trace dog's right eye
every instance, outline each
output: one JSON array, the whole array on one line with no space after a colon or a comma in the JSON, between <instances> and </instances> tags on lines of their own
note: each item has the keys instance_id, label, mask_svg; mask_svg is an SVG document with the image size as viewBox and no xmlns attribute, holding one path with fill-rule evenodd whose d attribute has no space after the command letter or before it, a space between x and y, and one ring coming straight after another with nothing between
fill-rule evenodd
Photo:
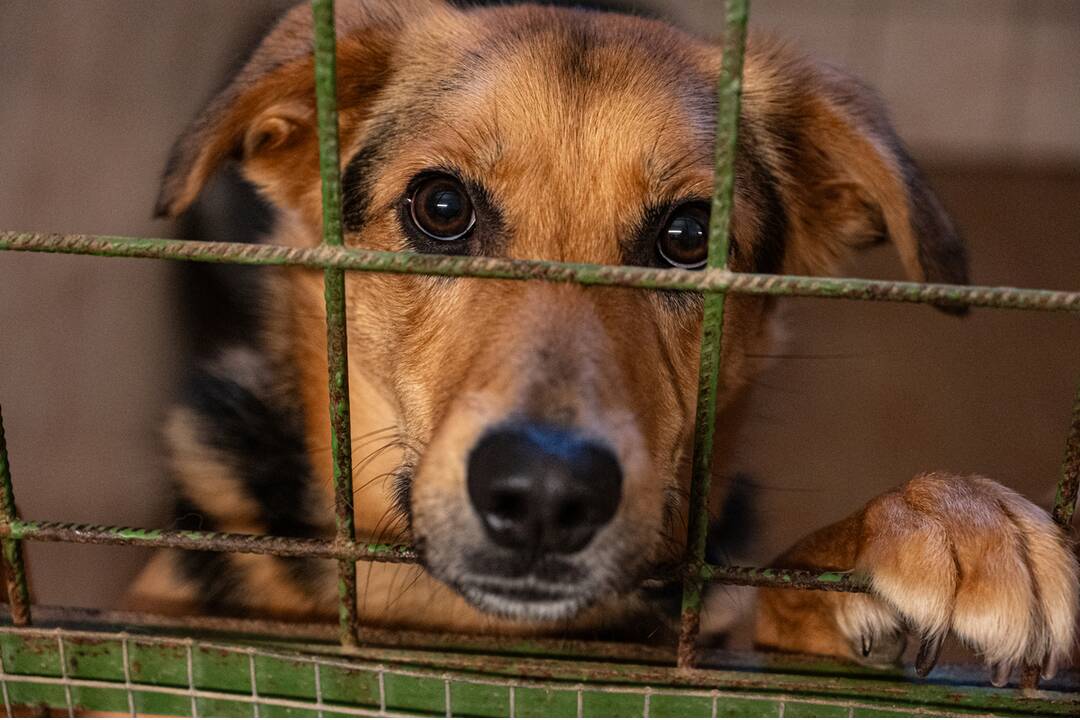
<instances>
[{"instance_id":1,"label":"dog's right eye","mask_svg":"<svg viewBox=\"0 0 1080 720\"><path fill-rule=\"evenodd\" d=\"M416 181L407 201L409 208L409 217L417 229L430 239L440 242L451 242L460 241L471 232L476 223L476 215L467 190L459 180L451 175L439 173L425 176Z\"/></svg>"},{"instance_id":2,"label":"dog's right eye","mask_svg":"<svg viewBox=\"0 0 1080 720\"><path fill-rule=\"evenodd\" d=\"M657 250L662 260L674 268L697 270L705 267L708 253L708 235L709 213L708 207L702 203L693 202L681 205L671 213L657 241Z\"/></svg>"}]
</instances>

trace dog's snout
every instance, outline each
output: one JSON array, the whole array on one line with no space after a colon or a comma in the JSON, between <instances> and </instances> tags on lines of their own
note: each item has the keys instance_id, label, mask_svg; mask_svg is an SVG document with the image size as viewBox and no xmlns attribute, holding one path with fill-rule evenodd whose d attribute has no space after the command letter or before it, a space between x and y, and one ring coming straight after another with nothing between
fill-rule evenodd
<instances>
[{"instance_id":1,"label":"dog's snout","mask_svg":"<svg viewBox=\"0 0 1080 720\"><path fill-rule=\"evenodd\" d=\"M621 495L622 473L618 460L609 449L568 429L542 424L520 424L502 427L485 434L471 452L468 463L468 488L471 501L492 541L506 548L532 555L543 553L573 553L585 547L599 530L611 520L617 510Z\"/></svg>"}]
</instances>

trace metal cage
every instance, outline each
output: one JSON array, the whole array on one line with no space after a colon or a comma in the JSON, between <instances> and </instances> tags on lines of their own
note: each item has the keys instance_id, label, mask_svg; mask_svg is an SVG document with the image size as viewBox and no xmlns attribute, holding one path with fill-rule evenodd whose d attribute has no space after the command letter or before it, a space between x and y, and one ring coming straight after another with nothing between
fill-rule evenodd
<instances>
[{"instance_id":1,"label":"metal cage","mask_svg":"<svg viewBox=\"0 0 1080 720\"><path fill-rule=\"evenodd\" d=\"M1072 715L1080 708L1080 693L1074 689L1036 690L1037 669L1026 669L1022 691L987 688L973 675L945 669L932 682L916 681L901 671L877 671L836 662L753 654L695 652L703 590L707 582L865 593L866 579L850 573L717 566L705 562L709 482L725 301L729 293L795 296L1080 313L1080 292L736 273L727 269L735 149L749 0L726 0L723 61L718 90L715 191L713 196L707 269L700 271L391 253L344 247L342 235L333 0L313 0L316 88L323 201L323 246L311 249L159 239L0 232L0 250L317 268L324 270L337 532L332 540L64 524L18 518L0 419L0 527L11 620L0 627L0 688L7 714L28 710L204 715L323 716L419 715L846 716L977 713ZM678 648L561 640L532 640L393 632L358 627L356 561L411 563L417 560L411 548L357 542L353 518L344 276L349 271L529 280L701 292L705 298L686 556L678 572L684 586ZM176 618L31 607L21 550L22 541L107 544L337 559L340 621L335 634L326 626L208 618ZM1080 396L1077 392L1053 517L1063 527L1071 522L1080 482Z\"/></svg>"}]
</instances>

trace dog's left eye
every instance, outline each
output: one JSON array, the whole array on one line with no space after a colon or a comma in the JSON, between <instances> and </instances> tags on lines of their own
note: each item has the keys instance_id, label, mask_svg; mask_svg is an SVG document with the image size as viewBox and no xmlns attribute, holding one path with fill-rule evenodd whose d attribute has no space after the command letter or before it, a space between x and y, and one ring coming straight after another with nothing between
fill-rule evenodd
<instances>
[{"instance_id":1,"label":"dog's left eye","mask_svg":"<svg viewBox=\"0 0 1080 720\"><path fill-rule=\"evenodd\" d=\"M670 215L657 240L657 249L660 256L664 261L674 267L682 269L701 269L706 265L708 249L708 227L709 213L707 207L700 203L687 203L676 208Z\"/></svg>"},{"instance_id":2,"label":"dog's left eye","mask_svg":"<svg viewBox=\"0 0 1080 720\"><path fill-rule=\"evenodd\" d=\"M473 228L476 222L473 206L466 189L458 179L450 175L439 173L420 178L416 183L408 199L410 217L417 228L430 239L441 242L453 242L463 239Z\"/></svg>"}]
</instances>

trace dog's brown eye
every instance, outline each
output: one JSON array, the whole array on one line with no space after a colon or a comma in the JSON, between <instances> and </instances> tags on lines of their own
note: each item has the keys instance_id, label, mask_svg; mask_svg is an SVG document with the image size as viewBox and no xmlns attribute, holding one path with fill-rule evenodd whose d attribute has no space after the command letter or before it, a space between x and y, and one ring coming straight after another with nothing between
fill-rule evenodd
<instances>
[{"instance_id":1,"label":"dog's brown eye","mask_svg":"<svg viewBox=\"0 0 1080 720\"><path fill-rule=\"evenodd\" d=\"M442 242L453 242L461 239L469 233L475 224L475 213L467 192L461 182L452 176L440 174L423 178L415 187L408 201L410 206L410 215L417 228L431 239Z\"/></svg>"},{"instance_id":2,"label":"dog's brown eye","mask_svg":"<svg viewBox=\"0 0 1080 720\"><path fill-rule=\"evenodd\" d=\"M700 269L706 265L708 246L708 211L705 206L698 204L686 204L675 209L670 216L657 241L658 252L663 260L674 267L684 269Z\"/></svg>"}]
</instances>

